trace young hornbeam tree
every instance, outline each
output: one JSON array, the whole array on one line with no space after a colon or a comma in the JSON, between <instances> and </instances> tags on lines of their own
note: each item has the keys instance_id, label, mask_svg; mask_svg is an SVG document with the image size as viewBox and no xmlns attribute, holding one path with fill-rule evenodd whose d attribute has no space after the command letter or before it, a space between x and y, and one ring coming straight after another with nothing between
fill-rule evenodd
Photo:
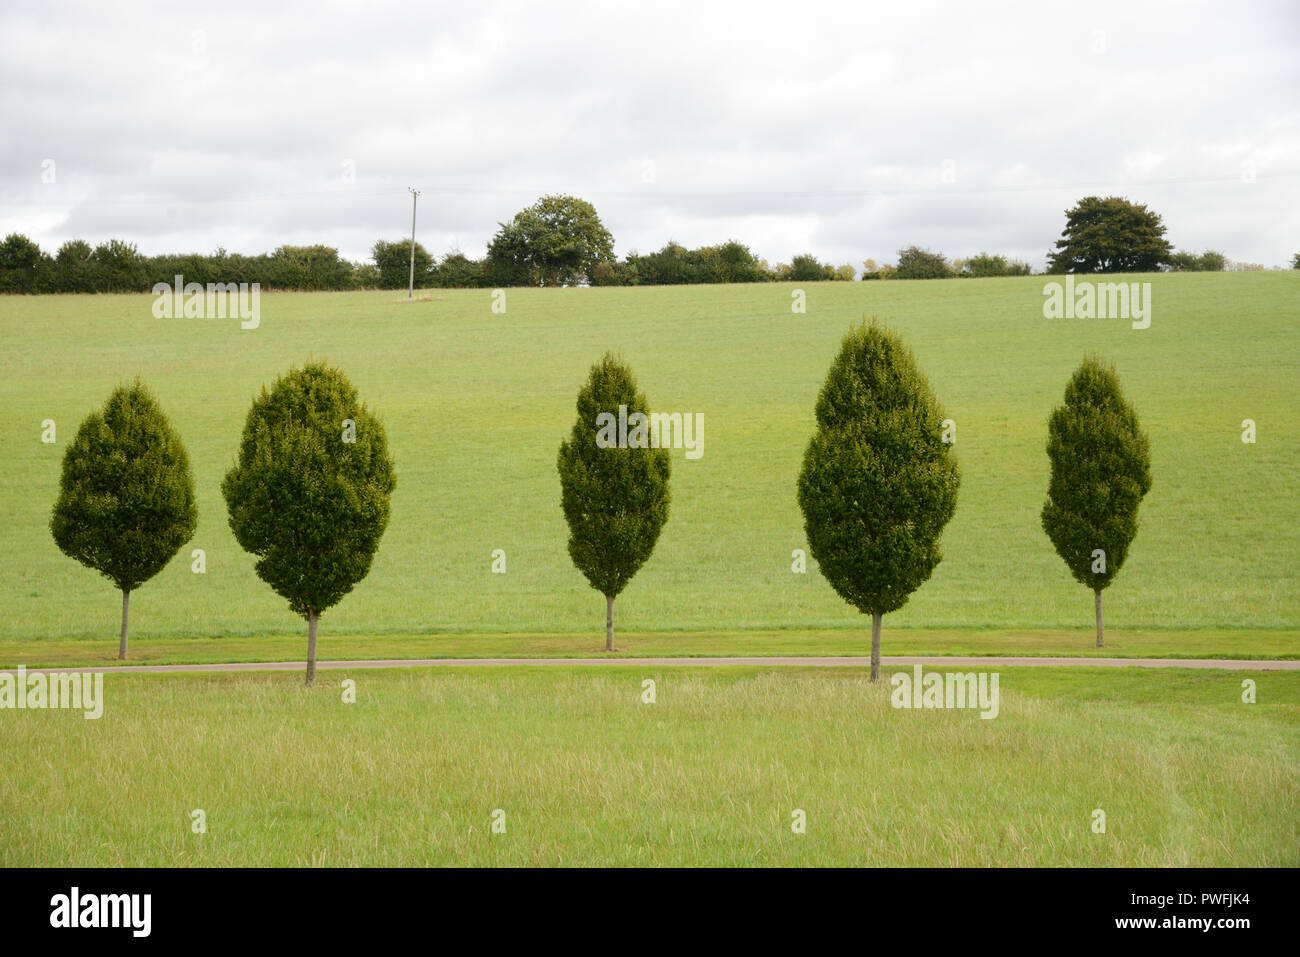
<instances>
[{"instance_id":1,"label":"young hornbeam tree","mask_svg":"<svg viewBox=\"0 0 1300 957\"><path fill-rule=\"evenodd\" d=\"M1114 367L1087 356L1066 387L1064 405L1055 409L1050 418L1047 451L1052 468L1047 497L1040 516L1043 528L1076 580L1094 589L1098 648L1104 646L1102 593L1121 568L1138 527L1137 514L1141 499L1151 488L1149 445L1132 406L1125 399Z\"/></svg>"},{"instance_id":2,"label":"young hornbeam tree","mask_svg":"<svg viewBox=\"0 0 1300 957\"><path fill-rule=\"evenodd\" d=\"M368 572L389 517L389 500L396 481L383 426L362 402L343 373L320 362L290 372L255 399L247 417L238 460L222 483L231 527L241 547L258 557L256 572L308 622L307 686L315 676L317 624L321 614L348 593Z\"/></svg>"},{"instance_id":3,"label":"young hornbeam tree","mask_svg":"<svg viewBox=\"0 0 1300 957\"><path fill-rule=\"evenodd\" d=\"M87 416L64 456L59 493L49 525L55 542L63 552L104 575L123 592L119 660L127 658L130 593L159 572L194 534L198 517L187 453L149 390L138 379L133 385L120 387L111 394L103 410Z\"/></svg>"},{"instance_id":4,"label":"young hornbeam tree","mask_svg":"<svg viewBox=\"0 0 1300 957\"><path fill-rule=\"evenodd\" d=\"M650 447L647 399L638 390L630 369L608 352L592 369L577 398L577 417L570 438L561 444L558 456L564 514L570 529L568 551L575 565L606 599L606 651L614 651L613 601L652 553L669 511L670 453L664 448ZM626 442L620 442L619 432L626 428Z\"/></svg>"},{"instance_id":5,"label":"young hornbeam tree","mask_svg":"<svg viewBox=\"0 0 1300 957\"><path fill-rule=\"evenodd\" d=\"M871 681L879 681L882 616L903 606L912 592L928 579L941 558L938 538L954 512L960 476L945 429L945 417L910 351L897 336L874 324L857 326L844 339L816 403L817 430L807 448L798 482L798 500L803 513L808 544L825 577L844 600L872 618Z\"/></svg>"}]
</instances>

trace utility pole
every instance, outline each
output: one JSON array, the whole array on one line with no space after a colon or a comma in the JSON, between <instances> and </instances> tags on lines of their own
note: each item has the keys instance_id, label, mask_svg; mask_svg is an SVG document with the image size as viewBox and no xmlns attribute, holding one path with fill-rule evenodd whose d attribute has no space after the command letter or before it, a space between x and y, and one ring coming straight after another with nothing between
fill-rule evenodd
<instances>
[{"instance_id":1,"label":"utility pole","mask_svg":"<svg viewBox=\"0 0 1300 957\"><path fill-rule=\"evenodd\" d=\"M412 219L412 227L410 257L409 283L408 290L408 301L413 300L414 266L415 238L416 214L416 206L420 192L411 187L407 187L413 196Z\"/></svg>"}]
</instances>

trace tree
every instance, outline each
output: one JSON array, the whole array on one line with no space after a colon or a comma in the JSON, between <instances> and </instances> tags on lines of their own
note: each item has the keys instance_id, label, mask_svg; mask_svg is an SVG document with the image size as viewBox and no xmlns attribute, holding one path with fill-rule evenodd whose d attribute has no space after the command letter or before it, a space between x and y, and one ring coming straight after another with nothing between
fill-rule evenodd
<instances>
[{"instance_id":1,"label":"tree","mask_svg":"<svg viewBox=\"0 0 1300 957\"><path fill-rule=\"evenodd\" d=\"M406 289L410 280L411 258L411 244L409 240L386 241L381 239L376 241L372 249L372 257L378 269L380 277L379 287L383 289ZM429 280L433 266L433 258L421 244L417 242L414 248L414 275L417 289Z\"/></svg>"},{"instance_id":2,"label":"tree","mask_svg":"<svg viewBox=\"0 0 1300 957\"><path fill-rule=\"evenodd\" d=\"M1125 398L1113 367L1094 357L1086 357L1066 387L1064 403L1050 416L1047 452L1052 467L1048 495L1041 514L1042 527L1076 580L1094 589L1098 647L1104 647L1102 593L1121 568L1138 527L1137 515L1140 502L1151 486L1148 439L1140 429L1136 413Z\"/></svg>"},{"instance_id":3,"label":"tree","mask_svg":"<svg viewBox=\"0 0 1300 957\"><path fill-rule=\"evenodd\" d=\"M614 651L613 602L651 554L669 514L671 461L668 449L650 447L648 425L644 418L649 411L645 395L638 390L630 368L608 352L592 369L577 398L577 417L569 439L561 443L557 464L561 482L562 508L570 530L568 551L576 567L606 599L606 651ZM617 434L619 421L627 423L626 441L620 447ZM636 423L644 422L637 434Z\"/></svg>"},{"instance_id":4,"label":"tree","mask_svg":"<svg viewBox=\"0 0 1300 957\"><path fill-rule=\"evenodd\" d=\"M10 233L0 244L0 292L29 293L37 291L37 273L42 261L43 254L38 244L26 236L18 233Z\"/></svg>"},{"instance_id":5,"label":"tree","mask_svg":"<svg viewBox=\"0 0 1300 957\"><path fill-rule=\"evenodd\" d=\"M1293 255L1293 258L1291 264L1291 269L1300 269L1300 252L1298 252Z\"/></svg>"},{"instance_id":6,"label":"tree","mask_svg":"<svg viewBox=\"0 0 1300 957\"><path fill-rule=\"evenodd\" d=\"M396 482L382 423L359 400L355 389L341 371L319 363L290 371L254 401L246 420L238 460L222 483L231 527L240 546L257 557L256 572L308 622L307 684L311 686L315 676L317 623L321 614L336 603L367 575L389 517L389 499Z\"/></svg>"},{"instance_id":7,"label":"tree","mask_svg":"<svg viewBox=\"0 0 1300 957\"><path fill-rule=\"evenodd\" d=\"M982 252L965 261L963 271L967 275L975 278L1000 277L1008 274L1008 262L1004 256Z\"/></svg>"},{"instance_id":8,"label":"tree","mask_svg":"<svg viewBox=\"0 0 1300 957\"><path fill-rule=\"evenodd\" d=\"M96 291L96 286L92 259L93 249L85 240L76 239L67 241L59 248L55 257L55 271L57 291L72 293L87 293Z\"/></svg>"},{"instance_id":9,"label":"tree","mask_svg":"<svg viewBox=\"0 0 1300 957\"><path fill-rule=\"evenodd\" d=\"M141 255L135 244L115 239L96 245L91 257L94 264L93 271L99 284L99 291L114 293L142 291L149 288L146 258Z\"/></svg>"},{"instance_id":10,"label":"tree","mask_svg":"<svg viewBox=\"0 0 1300 957\"><path fill-rule=\"evenodd\" d=\"M805 453L797 488L809 547L823 574L842 598L872 619L871 681L879 680L881 617L903 606L911 593L927 580L942 558L938 538L955 510L960 473L943 433L944 414L909 350L898 337L873 322L851 329L831 367L816 404L817 428Z\"/></svg>"},{"instance_id":11,"label":"tree","mask_svg":"<svg viewBox=\"0 0 1300 957\"><path fill-rule=\"evenodd\" d=\"M926 279L949 278L952 274L945 257L941 254L928 251L915 246L910 246L899 250L899 260L896 268L895 279Z\"/></svg>"},{"instance_id":12,"label":"tree","mask_svg":"<svg viewBox=\"0 0 1300 957\"><path fill-rule=\"evenodd\" d=\"M1160 216L1143 205L1133 203L1123 198L1088 196L1066 213L1067 223L1054 252L1049 253L1049 273L1105 273L1154 271L1171 260L1172 248L1164 238L1166 230Z\"/></svg>"},{"instance_id":13,"label":"tree","mask_svg":"<svg viewBox=\"0 0 1300 957\"><path fill-rule=\"evenodd\" d=\"M793 257L790 264L788 281L802 282L823 281L837 278L834 267L820 262L813 254L805 253Z\"/></svg>"},{"instance_id":14,"label":"tree","mask_svg":"<svg viewBox=\"0 0 1300 957\"><path fill-rule=\"evenodd\" d=\"M590 203L572 196L548 195L516 214L509 224L502 223L488 250L488 258L493 267L494 281L501 285L553 285L587 282L598 263L614 260L613 240Z\"/></svg>"},{"instance_id":15,"label":"tree","mask_svg":"<svg viewBox=\"0 0 1300 957\"><path fill-rule=\"evenodd\" d=\"M49 525L56 544L66 554L107 577L122 593L122 607L119 660L127 657L130 593L157 574L193 535L198 517L187 453L150 391L138 379L133 385L120 387L111 394L102 412L93 413L84 420L64 456L59 493Z\"/></svg>"}]
</instances>

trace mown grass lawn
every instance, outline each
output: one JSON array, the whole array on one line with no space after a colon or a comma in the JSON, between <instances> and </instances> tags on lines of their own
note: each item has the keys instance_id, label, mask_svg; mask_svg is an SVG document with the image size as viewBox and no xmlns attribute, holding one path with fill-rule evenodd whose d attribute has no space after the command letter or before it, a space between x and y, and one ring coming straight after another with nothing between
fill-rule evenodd
<instances>
[{"instance_id":1,"label":"mown grass lawn","mask_svg":"<svg viewBox=\"0 0 1300 957\"><path fill-rule=\"evenodd\" d=\"M870 686L859 671L667 668L409 670L322 674L309 692L298 674L107 676L102 719L61 711L0 711L0 865L807 865L1294 866L1300 862L1300 674L1177 670L1000 668L1000 714L986 721L975 711L904 711L890 707L888 685ZM1241 682L1256 680L1258 703L1241 703ZM356 680L356 704L341 702L344 678ZM656 680L657 703L641 703L645 678ZM206 834L190 830L195 809L206 812ZM790 830L795 810L806 814L806 834ZM1096 809L1105 811L1106 833L1091 830ZM504 811L505 833L491 832L495 810Z\"/></svg>"},{"instance_id":2,"label":"mown grass lawn","mask_svg":"<svg viewBox=\"0 0 1300 957\"><path fill-rule=\"evenodd\" d=\"M1095 648L1095 631L1084 629L885 629L885 655L1048 656L1143 658L1226 658L1295 659L1300 656L1300 632L1282 629L1108 630L1105 648ZM306 635L276 635L208 638L149 638L133 642L126 663L118 662L116 639L37 639L0 641L0 668L96 666L291 661L306 659ZM321 660L511 657L546 658L605 657L604 635L594 630L586 633L458 633L434 635L339 635L322 632L317 651ZM648 657L859 656L869 654L869 626L859 630L721 630L674 632L619 632L615 656Z\"/></svg>"}]
</instances>

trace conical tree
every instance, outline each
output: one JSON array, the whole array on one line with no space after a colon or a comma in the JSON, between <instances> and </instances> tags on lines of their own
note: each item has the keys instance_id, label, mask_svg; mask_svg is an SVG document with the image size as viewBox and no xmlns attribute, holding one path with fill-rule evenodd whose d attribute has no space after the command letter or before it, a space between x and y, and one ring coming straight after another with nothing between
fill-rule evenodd
<instances>
[{"instance_id":1,"label":"conical tree","mask_svg":"<svg viewBox=\"0 0 1300 957\"><path fill-rule=\"evenodd\" d=\"M237 463L224 479L222 489L229 511L229 523L241 547L258 557L256 572L308 622L307 685L315 676L317 624L321 614L348 593L367 574L389 518L389 500L396 481L383 426L361 401L343 372L321 363L290 371L254 401L247 418Z\"/></svg>"},{"instance_id":2,"label":"conical tree","mask_svg":"<svg viewBox=\"0 0 1300 957\"><path fill-rule=\"evenodd\" d=\"M669 514L671 461L667 449L650 447L647 398L638 391L630 368L608 353L592 369L577 398L577 417L570 438L561 444L557 463L561 481L562 507L571 532L567 547L574 564L606 599L606 651L614 651L613 603L616 598L651 554ZM619 441L624 424L627 441Z\"/></svg>"},{"instance_id":3,"label":"conical tree","mask_svg":"<svg viewBox=\"0 0 1300 957\"><path fill-rule=\"evenodd\" d=\"M1041 514L1042 527L1076 580L1094 589L1098 648L1104 646L1102 593L1121 568L1138 528L1137 512L1142 498L1152 486L1148 438L1141 430L1135 410L1126 400L1114 368L1094 357L1086 357L1066 387L1064 403L1050 417L1047 451L1051 466L1048 495Z\"/></svg>"},{"instance_id":4,"label":"conical tree","mask_svg":"<svg viewBox=\"0 0 1300 957\"><path fill-rule=\"evenodd\" d=\"M111 394L103 410L87 416L64 455L59 494L49 523L54 540L63 552L104 575L123 593L119 659L127 658L130 593L158 573L193 535L197 522L197 510L187 453L150 391L138 379L133 385L120 387Z\"/></svg>"},{"instance_id":5,"label":"conical tree","mask_svg":"<svg viewBox=\"0 0 1300 957\"><path fill-rule=\"evenodd\" d=\"M903 606L912 592L927 580L941 559L939 537L954 512L960 476L950 445L943 441L943 413L909 350L897 336L874 324L857 326L845 338L815 405L817 429L807 449L798 481L798 500L804 515L808 545L824 576L844 600L872 618L871 681L879 680L882 616Z\"/></svg>"}]
</instances>

